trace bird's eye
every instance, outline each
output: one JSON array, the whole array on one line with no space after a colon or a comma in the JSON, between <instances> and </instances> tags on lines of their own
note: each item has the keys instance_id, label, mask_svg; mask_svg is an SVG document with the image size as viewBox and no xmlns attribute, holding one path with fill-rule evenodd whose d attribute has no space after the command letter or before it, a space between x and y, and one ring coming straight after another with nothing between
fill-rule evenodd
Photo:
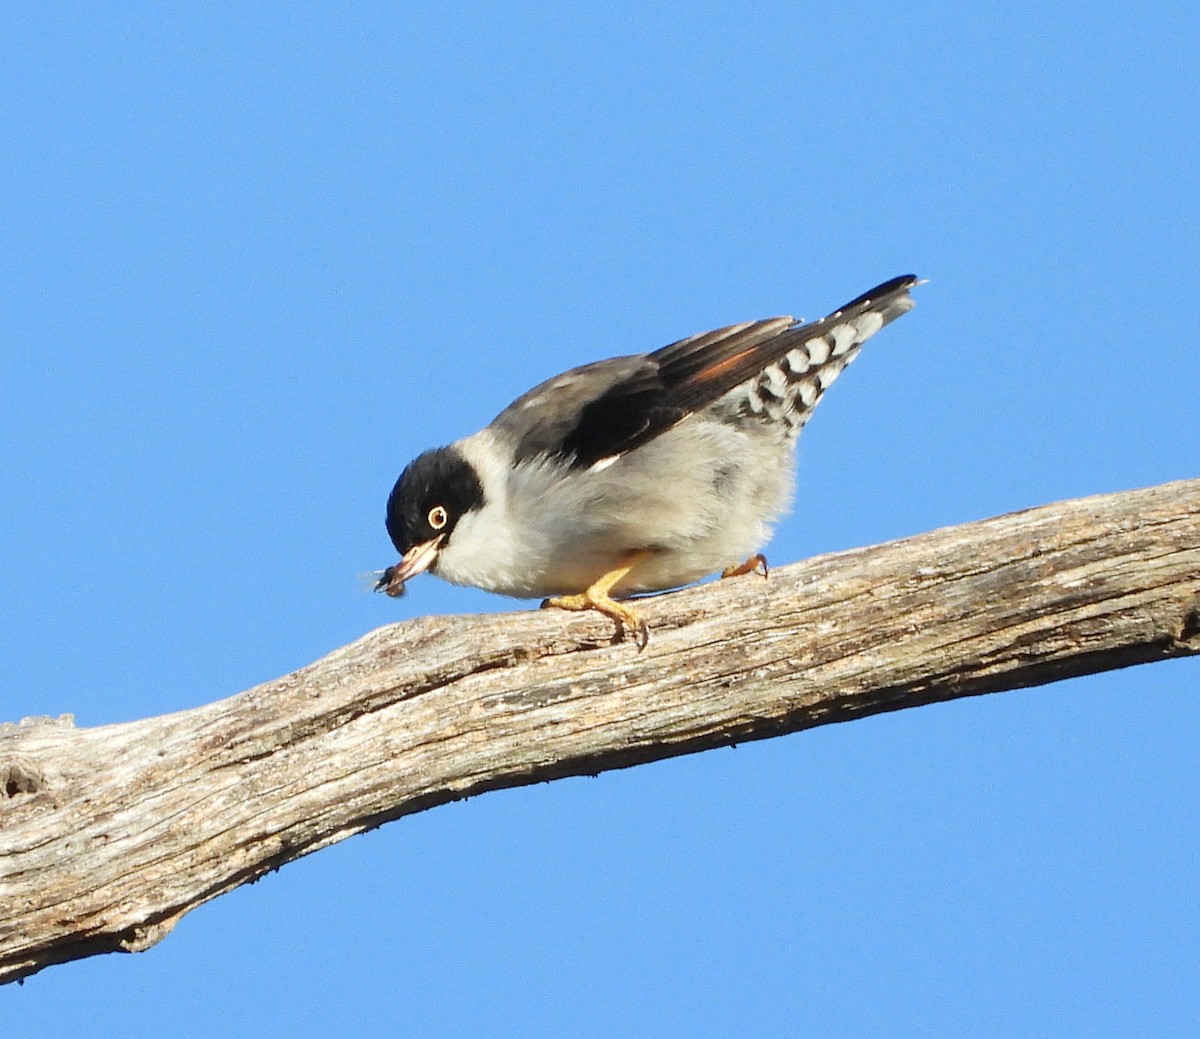
<instances>
[{"instance_id":1,"label":"bird's eye","mask_svg":"<svg viewBox=\"0 0 1200 1039\"><path fill-rule=\"evenodd\" d=\"M431 509L427 517L430 527L436 530L440 530L445 527L448 521L448 515L446 510L443 506L439 505Z\"/></svg>"}]
</instances>

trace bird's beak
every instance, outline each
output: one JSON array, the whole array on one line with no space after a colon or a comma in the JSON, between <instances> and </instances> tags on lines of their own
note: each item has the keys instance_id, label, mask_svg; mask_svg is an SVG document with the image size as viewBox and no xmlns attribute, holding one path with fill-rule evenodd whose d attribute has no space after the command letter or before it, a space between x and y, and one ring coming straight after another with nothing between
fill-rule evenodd
<instances>
[{"instance_id":1,"label":"bird's beak","mask_svg":"<svg viewBox=\"0 0 1200 1039\"><path fill-rule=\"evenodd\" d=\"M429 541L415 545L404 554L399 563L383 571L375 586L375 591L384 591L389 597L399 597L405 594L405 582L427 570L435 560L445 535L440 534Z\"/></svg>"}]
</instances>

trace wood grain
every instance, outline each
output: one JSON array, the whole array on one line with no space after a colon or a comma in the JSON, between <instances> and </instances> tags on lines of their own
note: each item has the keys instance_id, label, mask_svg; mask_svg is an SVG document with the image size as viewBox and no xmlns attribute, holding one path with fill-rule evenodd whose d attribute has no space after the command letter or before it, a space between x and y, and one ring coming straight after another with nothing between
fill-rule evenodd
<instances>
[{"instance_id":1,"label":"wood grain","mask_svg":"<svg viewBox=\"0 0 1200 1039\"><path fill-rule=\"evenodd\" d=\"M640 606L653 631L647 650L614 640L608 618L554 611L420 619L379 629L295 673L194 710L123 724L81 729L64 720L36 719L0 726L0 980L13 981L55 963L107 951L145 949L166 935L183 913L310 852L400 816L483 791L614 768L882 712L1200 652L1200 479L1066 502L775 569L768 580L752 574L647 600Z\"/></svg>"}]
</instances>

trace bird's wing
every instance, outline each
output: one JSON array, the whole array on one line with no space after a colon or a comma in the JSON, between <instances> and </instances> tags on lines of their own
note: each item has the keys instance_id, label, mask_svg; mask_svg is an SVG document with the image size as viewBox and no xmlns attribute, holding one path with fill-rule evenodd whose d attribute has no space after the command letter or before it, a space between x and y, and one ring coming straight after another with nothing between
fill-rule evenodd
<instances>
[{"instance_id":1,"label":"bird's wing","mask_svg":"<svg viewBox=\"0 0 1200 1039\"><path fill-rule=\"evenodd\" d=\"M588 467L638 447L674 426L688 415L706 407L799 347L828 336L827 349L813 354L827 358L853 347L913 306L907 292L918 280L907 274L881 284L821 320L804 324L786 316L729 326L673 343L652 353L598 362L553 378L512 403L493 423L494 430L514 442L518 462L540 455L554 455L570 459L573 467Z\"/></svg>"},{"instance_id":2,"label":"bird's wing","mask_svg":"<svg viewBox=\"0 0 1200 1039\"><path fill-rule=\"evenodd\" d=\"M656 366L645 354L600 361L558 375L521 396L496 417L489 429L512 445L516 463L541 456L570 457L573 465L587 466L640 433L654 400L661 392ZM605 417L596 408L611 399L625 402Z\"/></svg>"}]
</instances>

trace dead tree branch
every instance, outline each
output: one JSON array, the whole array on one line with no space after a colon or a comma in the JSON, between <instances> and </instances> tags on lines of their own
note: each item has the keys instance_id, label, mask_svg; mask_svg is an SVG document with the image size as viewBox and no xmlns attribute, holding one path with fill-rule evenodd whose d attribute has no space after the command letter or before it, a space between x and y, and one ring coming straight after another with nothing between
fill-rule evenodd
<instances>
[{"instance_id":1,"label":"dead tree branch","mask_svg":"<svg viewBox=\"0 0 1200 1039\"><path fill-rule=\"evenodd\" d=\"M774 571L767 582L754 574L657 598L642 605L654 634L645 653L613 640L606 618L549 611L470 617L429 617L380 629L295 673L193 711L85 730L45 719L0 727L0 980L16 980L48 965L106 951L143 949L160 940L189 909L303 855L402 815L491 789L610 769L872 714L1200 652L1200 479L1068 502L812 560Z\"/></svg>"}]
</instances>

